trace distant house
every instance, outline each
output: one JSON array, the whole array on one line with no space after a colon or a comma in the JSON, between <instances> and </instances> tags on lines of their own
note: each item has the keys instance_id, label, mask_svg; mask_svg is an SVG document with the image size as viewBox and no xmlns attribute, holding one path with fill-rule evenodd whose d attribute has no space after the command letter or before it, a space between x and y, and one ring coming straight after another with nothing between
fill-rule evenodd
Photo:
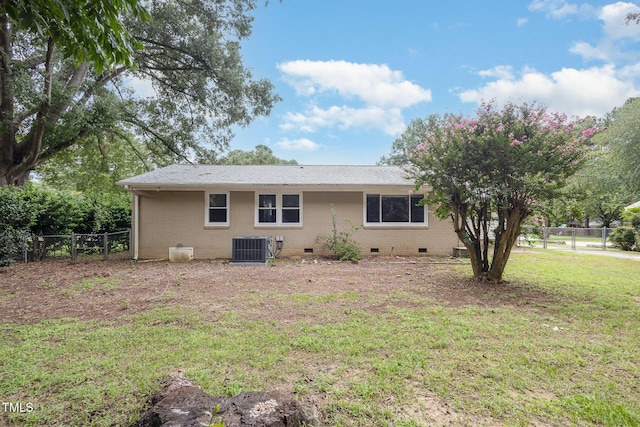
<instances>
[{"instance_id":1,"label":"distant house","mask_svg":"<svg viewBox=\"0 0 640 427\"><path fill-rule=\"evenodd\" d=\"M624 208L626 210L634 208L636 208L640 207L640 201L634 203L630 205L629 205Z\"/></svg>"},{"instance_id":2,"label":"distant house","mask_svg":"<svg viewBox=\"0 0 640 427\"><path fill-rule=\"evenodd\" d=\"M459 243L450 221L440 221L428 206L417 206L423 195L419 192L412 193L413 184L400 168L387 166L218 165L173 165L117 182L133 194L133 249L135 259L169 258L169 248L186 248L196 259L234 258L240 239L270 237L273 242L279 242L281 256L328 255L317 236L329 234L332 230L331 205L335 206L338 229L343 231L347 218L355 225L364 226L352 236L362 246L364 255L449 255Z\"/></svg>"}]
</instances>

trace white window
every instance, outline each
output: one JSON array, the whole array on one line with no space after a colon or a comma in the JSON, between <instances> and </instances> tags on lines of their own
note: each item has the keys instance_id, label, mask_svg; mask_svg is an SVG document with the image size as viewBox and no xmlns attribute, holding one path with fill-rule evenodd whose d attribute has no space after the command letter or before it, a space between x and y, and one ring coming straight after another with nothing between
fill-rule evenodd
<instances>
[{"instance_id":1,"label":"white window","mask_svg":"<svg viewBox=\"0 0 640 427\"><path fill-rule=\"evenodd\" d=\"M257 194L256 203L257 208L256 217L256 225L302 225L302 194L274 193L269 193Z\"/></svg>"},{"instance_id":2,"label":"white window","mask_svg":"<svg viewBox=\"0 0 640 427\"><path fill-rule=\"evenodd\" d=\"M423 199L423 195L394 195L366 194L365 209L365 223L369 225L427 225L427 219L425 206L420 206L419 202Z\"/></svg>"},{"instance_id":3,"label":"white window","mask_svg":"<svg viewBox=\"0 0 640 427\"><path fill-rule=\"evenodd\" d=\"M229 193L205 193L206 200L205 203L205 225L214 226L229 226Z\"/></svg>"}]
</instances>

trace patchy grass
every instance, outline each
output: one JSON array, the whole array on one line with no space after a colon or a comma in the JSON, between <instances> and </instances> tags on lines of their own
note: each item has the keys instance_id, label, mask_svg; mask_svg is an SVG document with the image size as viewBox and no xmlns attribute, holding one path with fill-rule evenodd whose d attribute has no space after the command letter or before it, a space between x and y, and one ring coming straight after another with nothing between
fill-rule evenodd
<instances>
[{"instance_id":1,"label":"patchy grass","mask_svg":"<svg viewBox=\"0 0 640 427\"><path fill-rule=\"evenodd\" d=\"M18 425L126 425L135 421L164 377L177 369L210 394L232 396L242 391L280 388L318 400L326 426L526 425L569 425L635 426L640 424L640 364L637 357L640 346L640 262L546 251L513 255L507 268L509 284L484 288L477 299L437 300L443 292L460 292L478 285L468 280L469 266L448 266L439 277L421 283L419 268L394 276L394 280L417 280L408 288L385 292L377 277L368 289L313 293L314 283L304 279L289 281L286 294L275 287L264 293L250 287L243 296L211 297L218 304L214 315L184 301L175 287L164 293L165 305L107 320L50 319L31 324L0 323L0 401L33 403L34 411L23 413L0 413L0 420ZM82 294L114 286L116 282L89 278L80 282ZM284 321L274 313L293 310L310 313ZM360 276L341 281L349 287L371 279ZM188 276L171 279L179 289L188 286ZM351 263L338 268L353 269Z\"/></svg>"}]
</instances>

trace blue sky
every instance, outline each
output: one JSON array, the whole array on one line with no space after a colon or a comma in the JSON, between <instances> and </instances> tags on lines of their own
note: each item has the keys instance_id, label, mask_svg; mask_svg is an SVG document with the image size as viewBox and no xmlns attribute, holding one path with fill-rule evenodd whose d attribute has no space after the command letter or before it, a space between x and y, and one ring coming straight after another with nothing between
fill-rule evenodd
<instances>
[{"instance_id":1,"label":"blue sky","mask_svg":"<svg viewBox=\"0 0 640 427\"><path fill-rule=\"evenodd\" d=\"M243 44L242 53L245 63L257 78L269 78L284 101L277 104L269 117L256 119L249 127L237 130L230 148L248 150L259 144L268 145L278 157L297 160L300 164L375 164L381 156L389 153L392 143L413 119L433 114L456 113L473 114L479 102L494 99L499 103L535 101L571 116L603 115L640 93L640 25L626 25L624 19L628 12L640 11L639 3L597 1L574 3L561 0L497 1L353 0L270 0L268 7L258 0L252 37Z\"/></svg>"}]
</instances>

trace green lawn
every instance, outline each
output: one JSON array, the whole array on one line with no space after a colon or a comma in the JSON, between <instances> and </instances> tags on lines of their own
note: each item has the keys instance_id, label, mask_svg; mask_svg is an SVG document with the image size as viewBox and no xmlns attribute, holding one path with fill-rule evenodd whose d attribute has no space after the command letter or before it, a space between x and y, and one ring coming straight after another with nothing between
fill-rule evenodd
<instances>
[{"instance_id":1,"label":"green lawn","mask_svg":"<svg viewBox=\"0 0 640 427\"><path fill-rule=\"evenodd\" d=\"M317 297L306 293L255 295L244 306L260 307L262 298L282 298L316 313L312 318L286 322L249 320L231 305L217 322L209 322L195 309L184 304L161 308L111 321L48 320L28 325L0 323L0 399L4 402L31 402L35 410L23 413L0 412L0 422L22 425L127 425L136 419L147 400L167 374L177 368L208 393L231 396L240 392L287 386L300 397L315 396L329 426L419 426L449 423L455 425L640 426L640 262L564 252L527 250L526 254L514 254L507 267L507 285L496 286L494 302L509 297L514 286L536 297L503 304L439 305L413 294L399 293L383 297L347 292ZM384 309L376 312L358 309L357 300L377 298ZM451 274L463 283L470 272L470 266L450 266Z\"/></svg>"}]
</instances>

